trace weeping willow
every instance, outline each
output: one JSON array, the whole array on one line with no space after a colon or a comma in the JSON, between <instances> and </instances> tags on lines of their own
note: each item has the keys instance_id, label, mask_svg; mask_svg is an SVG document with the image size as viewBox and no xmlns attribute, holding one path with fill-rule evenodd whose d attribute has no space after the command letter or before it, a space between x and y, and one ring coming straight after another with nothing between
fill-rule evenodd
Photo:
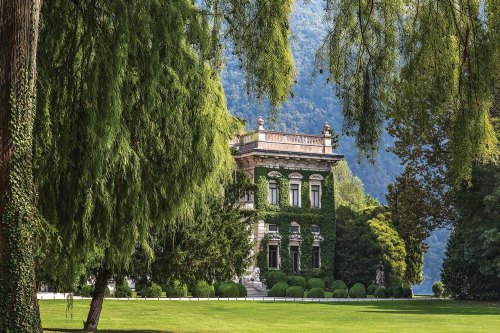
<instances>
[{"instance_id":1,"label":"weeping willow","mask_svg":"<svg viewBox=\"0 0 500 333\"><path fill-rule=\"evenodd\" d=\"M45 268L67 288L73 286L75 277L90 263L115 272L126 268L135 245L139 244L151 255L151 230L158 231L190 219L196 201L221 190L220 184L230 177L233 163L227 141L240 131L240 124L229 114L220 81L216 73L204 60L209 51L211 34L207 20L190 1L78 1L52 1L44 3L40 45L37 115L35 133L35 172L42 214L59 232L59 240L47 258Z\"/></svg>"},{"instance_id":2,"label":"weeping willow","mask_svg":"<svg viewBox=\"0 0 500 333\"><path fill-rule=\"evenodd\" d=\"M473 159L489 158L493 152L496 140L492 129L489 111L499 87L500 61L500 0L388 0L380 2L369 0L350 1L346 0L326 0L326 22L330 29L317 55L317 66L320 71L326 68L338 94L343 102L344 132L355 136L359 148L369 156L373 156L379 146L381 130L385 120L390 120L420 135L430 135L437 123L449 120L448 134L451 159L448 167L451 177L456 180L469 179Z\"/></svg>"}]
</instances>

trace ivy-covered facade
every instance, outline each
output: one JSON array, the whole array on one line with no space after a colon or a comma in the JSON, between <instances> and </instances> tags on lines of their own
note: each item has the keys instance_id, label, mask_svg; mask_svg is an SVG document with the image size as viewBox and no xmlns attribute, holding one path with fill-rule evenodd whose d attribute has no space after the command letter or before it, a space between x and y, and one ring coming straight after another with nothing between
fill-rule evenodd
<instances>
[{"instance_id":1,"label":"ivy-covered facade","mask_svg":"<svg viewBox=\"0 0 500 333\"><path fill-rule=\"evenodd\" d=\"M281 270L290 274L308 274L315 270L332 276L335 250L335 215L333 177L331 167L343 157L332 150L330 128L326 122L321 135L308 135L266 131L263 126L263 120L259 118L257 131L243 135L232 143L234 156L239 168L247 173L255 184L255 191L245 197L242 207L246 209L254 209L258 210L259 222L254 226L253 235L255 260L254 265L260 268L261 275L269 270Z\"/></svg>"}]
</instances>

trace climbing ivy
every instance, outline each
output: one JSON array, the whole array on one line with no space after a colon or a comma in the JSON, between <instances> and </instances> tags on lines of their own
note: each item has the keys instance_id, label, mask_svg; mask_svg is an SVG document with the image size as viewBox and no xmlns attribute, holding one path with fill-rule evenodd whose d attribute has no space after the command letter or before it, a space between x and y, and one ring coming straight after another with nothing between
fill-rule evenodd
<instances>
[{"instance_id":1,"label":"climbing ivy","mask_svg":"<svg viewBox=\"0 0 500 333\"><path fill-rule=\"evenodd\" d=\"M255 176L257 180L256 193L257 206L261 219L270 224L276 224L281 238L279 252L281 260L280 270L291 274L291 264L289 258L289 250L290 222L297 222L300 226L300 234L302 241L300 248L301 274L310 275L312 268L312 253L314 236L311 232L311 226L316 225L320 227L320 234L324 239L320 242L321 270L325 275L333 276L333 271L336 235L335 219L333 174L329 172L323 172L304 170L273 169L258 167L255 171ZM303 177L301 188L301 195L302 203L301 207L291 207L289 203L290 184L287 177L293 172L299 172ZM307 181L312 174L319 174L323 176L322 187L321 208L310 208L309 182ZM278 180L280 197L278 206L269 206L267 197L269 181L268 172L275 170L282 174ZM268 271L268 253L269 235L266 235L261 242L259 252L257 256L257 265L263 273Z\"/></svg>"}]
</instances>

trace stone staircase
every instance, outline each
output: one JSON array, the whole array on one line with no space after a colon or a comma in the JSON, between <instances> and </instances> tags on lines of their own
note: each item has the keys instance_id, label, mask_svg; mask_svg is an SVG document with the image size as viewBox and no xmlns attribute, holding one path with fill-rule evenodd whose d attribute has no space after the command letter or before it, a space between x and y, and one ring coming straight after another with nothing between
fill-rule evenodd
<instances>
[{"instance_id":1,"label":"stone staircase","mask_svg":"<svg viewBox=\"0 0 500 333\"><path fill-rule=\"evenodd\" d=\"M255 288L254 287L252 282L245 282L245 287L247 290L247 297L251 298L252 297L266 297L267 295L267 291L265 290L260 291Z\"/></svg>"}]
</instances>

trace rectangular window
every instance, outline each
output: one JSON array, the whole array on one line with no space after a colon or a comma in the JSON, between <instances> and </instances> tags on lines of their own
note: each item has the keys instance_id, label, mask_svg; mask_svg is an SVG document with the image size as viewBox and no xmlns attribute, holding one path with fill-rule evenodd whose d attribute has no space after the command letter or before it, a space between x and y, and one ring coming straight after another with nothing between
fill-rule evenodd
<instances>
[{"instance_id":1,"label":"rectangular window","mask_svg":"<svg viewBox=\"0 0 500 333\"><path fill-rule=\"evenodd\" d=\"M277 205L278 203L278 186L276 182L270 182L269 185L269 204L273 205Z\"/></svg>"},{"instance_id":2,"label":"rectangular window","mask_svg":"<svg viewBox=\"0 0 500 333\"><path fill-rule=\"evenodd\" d=\"M269 258L268 257L269 268L273 268L277 269L278 267L278 250L277 245L269 245L268 250L269 248L268 252Z\"/></svg>"},{"instance_id":3,"label":"rectangular window","mask_svg":"<svg viewBox=\"0 0 500 333\"><path fill-rule=\"evenodd\" d=\"M320 268L320 249L318 246L314 246L316 247L313 247L312 256L312 267L313 269L318 268Z\"/></svg>"},{"instance_id":4,"label":"rectangular window","mask_svg":"<svg viewBox=\"0 0 500 333\"><path fill-rule=\"evenodd\" d=\"M311 225L311 233L315 233L319 234L320 232L320 227L318 226L313 225L312 227Z\"/></svg>"},{"instance_id":5,"label":"rectangular window","mask_svg":"<svg viewBox=\"0 0 500 333\"><path fill-rule=\"evenodd\" d=\"M320 185L311 185L311 207L314 208L319 208L320 206Z\"/></svg>"},{"instance_id":6,"label":"rectangular window","mask_svg":"<svg viewBox=\"0 0 500 333\"><path fill-rule=\"evenodd\" d=\"M245 202L253 202L253 192L251 191L246 191L245 194Z\"/></svg>"},{"instance_id":7,"label":"rectangular window","mask_svg":"<svg viewBox=\"0 0 500 333\"><path fill-rule=\"evenodd\" d=\"M269 224L269 232L278 232L278 226L275 224Z\"/></svg>"},{"instance_id":8,"label":"rectangular window","mask_svg":"<svg viewBox=\"0 0 500 333\"><path fill-rule=\"evenodd\" d=\"M291 206L295 207L299 207L299 185L297 184L291 184Z\"/></svg>"},{"instance_id":9,"label":"rectangular window","mask_svg":"<svg viewBox=\"0 0 500 333\"><path fill-rule=\"evenodd\" d=\"M290 233L299 233L300 231L300 230L298 225L291 225L290 228Z\"/></svg>"}]
</instances>

